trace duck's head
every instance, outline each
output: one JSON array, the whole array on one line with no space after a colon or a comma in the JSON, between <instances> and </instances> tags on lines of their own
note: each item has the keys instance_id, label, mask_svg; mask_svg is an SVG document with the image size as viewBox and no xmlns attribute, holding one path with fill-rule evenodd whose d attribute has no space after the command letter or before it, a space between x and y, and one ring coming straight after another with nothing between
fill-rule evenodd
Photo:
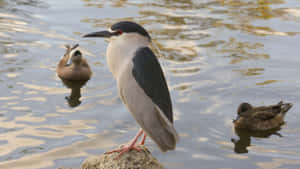
<instances>
[{"instance_id":1,"label":"duck's head","mask_svg":"<svg viewBox=\"0 0 300 169\"><path fill-rule=\"evenodd\" d=\"M79 47L79 44L74 45L73 47L71 47L68 45L65 46L67 49L65 56L68 56L68 60L66 64L66 66L68 66L72 64L72 63L77 64L81 62L82 58L82 52L81 54L80 50L76 49Z\"/></svg>"},{"instance_id":2,"label":"duck's head","mask_svg":"<svg viewBox=\"0 0 300 169\"><path fill-rule=\"evenodd\" d=\"M251 104L244 102L246 103L241 103L240 106L239 106L237 111L238 115L241 115L249 110L251 110L253 108Z\"/></svg>"},{"instance_id":3,"label":"duck's head","mask_svg":"<svg viewBox=\"0 0 300 169\"><path fill-rule=\"evenodd\" d=\"M234 120L233 121L233 122L237 121L240 117L241 116L248 111L252 109L253 109L252 105L248 103L244 102L246 103L241 103L238 108L237 110L237 114L238 114L236 119Z\"/></svg>"},{"instance_id":4,"label":"duck's head","mask_svg":"<svg viewBox=\"0 0 300 169\"><path fill-rule=\"evenodd\" d=\"M70 62L76 63L74 64L79 63L80 63L82 59L82 53L78 50L76 50L73 54L72 52L71 59L68 59L72 61Z\"/></svg>"}]
</instances>

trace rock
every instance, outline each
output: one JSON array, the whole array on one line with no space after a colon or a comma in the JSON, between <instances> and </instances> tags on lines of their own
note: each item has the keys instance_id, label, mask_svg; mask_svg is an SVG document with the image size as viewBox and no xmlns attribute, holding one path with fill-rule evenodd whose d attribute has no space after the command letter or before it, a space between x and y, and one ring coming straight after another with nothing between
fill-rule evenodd
<instances>
[{"instance_id":1,"label":"rock","mask_svg":"<svg viewBox=\"0 0 300 169\"><path fill-rule=\"evenodd\" d=\"M123 154L119 159L115 159L119 154L118 152L109 154L104 154L100 156L96 156L90 157L84 161L82 165L82 169L166 169L159 162L156 158L154 158L147 148L144 146L140 146L139 144L138 148L142 149L140 152L136 150L132 150Z\"/></svg>"}]
</instances>

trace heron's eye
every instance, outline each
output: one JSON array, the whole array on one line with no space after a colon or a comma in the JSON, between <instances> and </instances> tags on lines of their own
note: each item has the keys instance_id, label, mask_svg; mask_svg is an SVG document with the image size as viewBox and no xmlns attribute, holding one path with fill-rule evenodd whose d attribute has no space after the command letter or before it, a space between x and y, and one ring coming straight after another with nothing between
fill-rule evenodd
<instances>
[{"instance_id":1,"label":"heron's eye","mask_svg":"<svg viewBox=\"0 0 300 169\"><path fill-rule=\"evenodd\" d=\"M117 31L120 36L123 32L122 31L122 30L119 30Z\"/></svg>"},{"instance_id":2,"label":"heron's eye","mask_svg":"<svg viewBox=\"0 0 300 169\"><path fill-rule=\"evenodd\" d=\"M121 30L115 30L110 34L113 36L118 36L122 34L124 32Z\"/></svg>"}]
</instances>

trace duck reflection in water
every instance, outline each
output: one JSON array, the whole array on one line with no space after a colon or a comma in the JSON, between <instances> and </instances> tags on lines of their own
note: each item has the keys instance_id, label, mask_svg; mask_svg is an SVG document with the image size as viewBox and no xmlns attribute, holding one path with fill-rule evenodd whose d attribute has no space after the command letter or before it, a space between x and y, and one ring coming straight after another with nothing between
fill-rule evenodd
<instances>
[{"instance_id":1,"label":"duck reflection in water","mask_svg":"<svg viewBox=\"0 0 300 169\"><path fill-rule=\"evenodd\" d=\"M75 107L79 105L80 105L81 101L79 100L81 96L81 89L86 83L90 78L92 74L92 72L86 60L82 57L82 53L78 49L79 44L77 44L73 46L65 45L66 49L67 49L66 52L59 62L56 71L58 76L63 82L66 87L71 88L71 92L70 96L66 96L66 98L70 106L71 107Z\"/></svg>"},{"instance_id":2,"label":"duck reflection in water","mask_svg":"<svg viewBox=\"0 0 300 169\"><path fill-rule=\"evenodd\" d=\"M75 107L81 104L80 98L81 96L81 88L85 85L87 81L76 81L62 80L65 86L71 89L71 91L70 96L66 96L65 99L67 100L70 107Z\"/></svg>"},{"instance_id":3,"label":"duck reflection in water","mask_svg":"<svg viewBox=\"0 0 300 169\"><path fill-rule=\"evenodd\" d=\"M235 128L235 133L238 135L239 139L232 138L230 142L234 143L234 152L240 154L244 153L248 153L248 151L247 146L248 148L251 144L251 137L260 138L268 138L273 135L278 135L276 136L282 137L282 135L278 132L281 128L279 127L274 129L266 131L251 131L251 130Z\"/></svg>"}]
</instances>

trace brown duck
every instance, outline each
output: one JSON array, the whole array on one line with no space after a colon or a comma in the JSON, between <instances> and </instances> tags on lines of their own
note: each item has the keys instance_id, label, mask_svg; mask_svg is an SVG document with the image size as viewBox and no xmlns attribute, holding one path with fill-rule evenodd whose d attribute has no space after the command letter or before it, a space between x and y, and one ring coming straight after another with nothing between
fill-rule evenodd
<instances>
[{"instance_id":1,"label":"brown duck","mask_svg":"<svg viewBox=\"0 0 300 169\"><path fill-rule=\"evenodd\" d=\"M247 103L243 103L239 106L237 111L238 115L236 119L236 120L233 121L235 128L246 129L257 131L264 131L276 128L281 126L284 122L284 117L287 111L292 107L292 103L284 103L281 101L277 104L268 106L254 107L251 104Z\"/></svg>"},{"instance_id":2,"label":"brown duck","mask_svg":"<svg viewBox=\"0 0 300 169\"><path fill-rule=\"evenodd\" d=\"M80 81L89 80L91 76L92 72L86 60L82 57L82 53L77 49L79 45L77 44L72 47L68 45L64 46L67 48L66 52L62 58L59 62L56 70L58 77L62 79L63 80Z\"/></svg>"}]
</instances>

